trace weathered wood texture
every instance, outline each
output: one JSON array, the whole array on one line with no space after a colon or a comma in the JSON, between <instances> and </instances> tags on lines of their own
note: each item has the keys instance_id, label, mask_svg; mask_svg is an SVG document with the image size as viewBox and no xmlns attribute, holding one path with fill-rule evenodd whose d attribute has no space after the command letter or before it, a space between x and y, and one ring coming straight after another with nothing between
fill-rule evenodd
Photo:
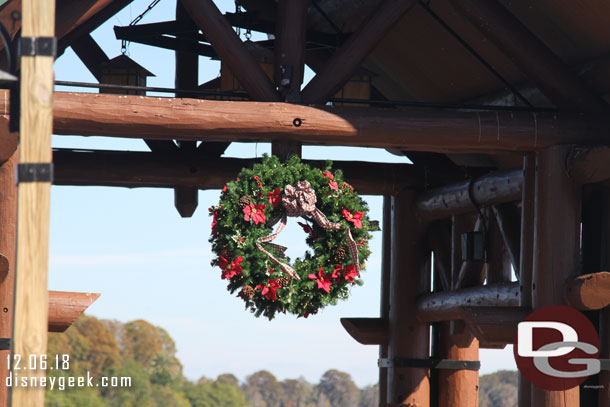
<instances>
[{"instance_id":1,"label":"weathered wood texture","mask_svg":"<svg viewBox=\"0 0 610 407\"><path fill-rule=\"evenodd\" d=\"M513 344L516 336L518 323L522 322L531 312L531 308L513 307L463 307L463 318L469 328L479 340L483 344L487 347L495 347L502 348L509 344Z\"/></svg>"},{"instance_id":2,"label":"weathered wood texture","mask_svg":"<svg viewBox=\"0 0 610 407\"><path fill-rule=\"evenodd\" d=\"M602 112L605 108L605 103L601 97L589 89L571 69L523 24L496 0L450 0L453 7L476 27L487 39L498 47L520 70L534 82L537 86L557 107L570 109Z\"/></svg>"},{"instance_id":3,"label":"weathered wood texture","mask_svg":"<svg viewBox=\"0 0 610 407\"><path fill-rule=\"evenodd\" d=\"M417 218L414 206L414 195L412 191L404 191L392 199L392 237L390 289L389 331L388 358L404 358L427 359L429 355L429 325L415 318L415 300L417 296L430 290L430 256L426 249L424 228ZM429 369L419 368L389 367L388 372L388 403L395 404L415 405L422 407L430 407L430 396Z\"/></svg>"},{"instance_id":4,"label":"weathered wood texture","mask_svg":"<svg viewBox=\"0 0 610 407\"><path fill-rule=\"evenodd\" d=\"M16 150L18 145L18 133L13 133L9 132L9 117L6 111L0 117L0 165L5 162L12 157Z\"/></svg>"},{"instance_id":5,"label":"weathered wood texture","mask_svg":"<svg viewBox=\"0 0 610 407\"><path fill-rule=\"evenodd\" d=\"M85 94L56 92L54 107L54 133L136 138L223 141L300 141L306 144L345 145L439 152L453 152L536 151L552 145L574 142L587 143L609 141L609 121L604 118L587 118L581 115L547 113L460 111L409 108L395 109L313 107L283 103L273 103L164 98L99 94ZM0 92L0 111L6 111L8 99Z\"/></svg>"},{"instance_id":6,"label":"weathered wood texture","mask_svg":"<svg viewBox=\"0 0 610 407\"><path fill-rule=\"evenodd\" d=\"M280 0L277 5L277 16L274 48L275 54L275 82L278 87L282 101L291 102L301 102L301 86L303 81L305 61L306 23L307 11L309 0Z\"/></svg>"},{"instance_id":7,"label":"weathered wood texture","mask_svg":"<svg viewBox=\"0 0 610 407\"><path fill-rule=\"evenodd\" d=\"M578 272L579 264L580 222L581 203L580 190L566 174L565 167L569 147L562 146L549 149L537 154L534 260L532 305L534 309L549 305L564 304L565 280ZM579 405L579 388L563 391L545 391L534 386L532 390L532 406L547 407L560 405L570 407Z\"/></svg>"},{"instance_id":8,"label":"weathered wood texture","mask_svg":"<svg viewBox=\"0 0 610 407\"><path fill-rule=\"evenodd\" d=\"M17 223L17 187L15 183L15 171L19 154L16 150L11 157L5 163L0 166L0 253L6 260L7 272L0 280L0 337L7 338L12 337L15 270ZM4 384L9 372L7 363L0 363L0 407L8 406L8 398L9 388ZM0 350L0 360L5 361L11 350Z\"/></svg>"},{"instance_id":9,"label":"weathered wood texture","mask_svg":"<svg viewBox=\"0 0 610 407\"><path fill-rule=\"evenodd\" d=\"M47 349L48 311L48 291L47 287L48 269L50 182L20 183L18 190L18 221L17 246L14 323L12 350L24 358L34 355L45 355ZM53 115L53 56L21 56L20 108L20 163L51 163L51 138ZM55 1L23 0L22 23L22 37L53 37L55 33ZM44 407L44 387L27 388L15 387L12 391L11 405L15 407ZM43 369L32 369L27 371L30 377L45 377L46 373Z\"/></svg>"},{"instance_id":10,"label":"weathered wood texture","mask_svg":"<svg viewBox=\"0 0 610 407\"><path fill-rule=\"evenodd\" d=\"M535 214L535 176L536 172L535 163L535 157L532 153L523 157L523 175L522 194L521 217L520 258L519 264L520 306L531 309L532 305L532 289L533 257ZM527 406L531 405L531 397L532 385L519 371L519 406Z\"/></svg>"},{"instance_id":11,"label":"weathered wood texture","mask_svg":"<svg viewBox=\"0 0 610 407\"><path fill-rule=\"evenodd\" d=\"M575 148L569 153L567 170L570 177L578 184L583 184L600 182L610 180L610 147L604 146Z\"/></svg>"},{"instance_id":12,"label":"weathered wood texture","mask_svg":"<svg viewBox=\"0 0 610 407\"><path fill-rule=\"evenodd\" d=\"M159 187L166 188L178 186L202 189L222 189L226 182L233 180L242 168L251 166L261 160L225 158L212 158L139 152L109 151L85 151L55 150L53 154L55 166L54 185L76 185L133 187ZM396 164L384 164L348 161L334 161L335 167L343 170L345 178L360 194L392 195L406 187L421 187L427 176L427 182L437 183L450 174L437 174L412 165ZM314 167L323 165L322 161L303 160Z\"/></svg>"},{"instance_id":13,"label":"weathered wood texture","mask_svg":"<svg viewBox=\"0 0 610 407\"><path fill-rule=\"evenodd\" d=\"M280 100L270 80L222 14L212 0L180 0L182 4L193 20L203 31L223 62L227 64L231 71L235 75L250 97L257 100L270 101Z\"/></svg>"},{"instance_id":14,"label":"weathered wood texture","mask_svg":"<svg viewBox=\"0 0 610 407\"><path fill-rule=\"evenodd\" d=\"M506 204L496 205L492 206L494 217L502 236L505 247L511 263L517 276L519 276L520 258L520 246L521 232L520 228L521 218L521 212L515 203L508 203Z\"/></svg>"},{"instance_id":15,"label":"weathered wood texture","mask_svg":"<svg viewBox=\"0 0 610 407\"><path fill-rule=\"evenodd\" d=\"M521 200L522 170L499 171L480 177L472 182L466 181L440 187L424 192L418 196L416 204L419 215L427 219L436 219L476 211L473 201L480 206L484 206L514 201ZM472 200L469 193L469 188L472 193Z\"/></svg>"},{"instance_id":16,"label":"weathered wood texture","mask_svg":"<svg viewBox=\"0 0 610 407\"><path fill-rule=\"evenodd\" d=\"M417 312L417 318L422 321L430 322L461 319L462 315L461 307L515 307L519 306L519 287L518 283L511 282L509 283L500 283L489 285L465 288L446 292L442 291L422 295L417 298L416 306Z\"/></svg>"},{"instance_id":17,"label":"weathered wood texture","mask_svg":"<svg viewBox=\"0 0 610 407\"><path fill-rule=\"evenodd\" d=\"M49 302L48 307L48 332L63 332L73 324L80 315L94 302L99 298L100 294L94 293L62 292L64 291L48 291Z\"/></svg>"},{"instance_id":18,"label":"weathered wood texture","mask_svg":"<svg viewBox=\"0 0 610 407\"><path fill-rule=\"evenodd\" d=\"M572 279L566 284L565 293L565 299L568 304L575 308L582 310L598 310L610 305L610 273L605 271L601 272L581 275Z\"/></svg>"},{"instance_id":19,"label":"weathered wood texture","mask_svg":"<svg viewBox=\"0 0 610 407\"><path fill-rule=\"evenodd\" d=\"M392 205L392 200L390 195L384 195L383 200L382 240L382 255L380 289L380 318L389 321L390 299L390 285L391 255ZM388 399L388 377L386 369L379 368L379 380L378 384L379 394L379 405L382 406L386 404ZM379 358L388 358L388 348L387 343L379 346Z\"/></svg>"},{"instance_id":20,"label":"weathered wood texture","mask_svg":"<svg viewBox=\"0 0 610 407\"><path fill-rule=\"evenodd\" d=\"M386 319L378 318L341 318L341 323L344 328L350 335L354 339L358 342L364 345L387 345L388 341L388 322Z\"/></svg>"},{"instance_id":21,"label":"weathered wood texture","mask_svg":"<svg viewBox=\"0 0 610 407\"><path fill-rule=\"evenodd\" d=\"M302 94L304 103L315 103L322 104L326 102L328 98L336 93L341 87L354 73L364 60L392 28L417 2L413 0L384 0L376 7L371 15L361 26L335 53L318 73L303 90Z\"/></svg>"}]
</instances>

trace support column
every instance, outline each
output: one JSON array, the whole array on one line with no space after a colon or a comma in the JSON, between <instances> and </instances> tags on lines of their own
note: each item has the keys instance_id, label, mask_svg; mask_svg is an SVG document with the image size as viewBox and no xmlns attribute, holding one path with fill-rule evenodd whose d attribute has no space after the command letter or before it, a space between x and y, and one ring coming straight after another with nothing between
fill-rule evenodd
<instances>
[{"instance_id":1,"label":"support column","mask_svg":"<svg viewBox=\"0 0 610 407\"><path fill-rule=\"evenodd\" d=\"M17 242L17 251L14 317L14 328L12 346L12 352L21 356L23 360L29 360L30 355L38 358L46 354L48 332L48 270L50 182L38 180L34 182L20 182L18 187ZM20 99L20 151L19 164L50 164L52 160L51 141L53 114L53 55L21 56ZM55 0L23 0L22 23L22 39L30 37L33 41L43 37L54 37L55 23ZM11 406L16 407L44 407L45 387L16 387L12 389ZM39 368L27 370L28 377L39 380L46 375L46 371Z\"/></svg>"},{"instance_id":2,"label":"support column","mask_svg":"<svg viewBox=\"0 0 610 407\"><path fill-rule=\"evenodd\" d=\"M565 146L555 146L547 149L537 154L534 248L534 260L532 294L532 304L534 309L549 305L558 305L565 304L563 296L566 278L578 272L579 268L581 196L580 190L567 175L565 165L569 148ZM532 406L541 407L575 407L579 405L579 387L564 391L546 391L532 385Z\"/></svg>"},{"instance_id":3,"label":"support column","mask_svg":"<svg viewBox=\"0 0 610 407\"><path fill-rule=\"evenodd\" d=\"M520 307L532 308L532 283L533 261L534 230L535 220L535 182L536 178L535 155L531 154L524 156L523 162L522 206L521 211L521 235L519 269L520 299ZM519 395L518 403L519 407L527 407L531 406L532 396L532 384L519 373Z\"/></svg>"},{"instance_id":4,"label":"support column","mask_svg":"<svg viewBox=\"0 0 610 407\"><path fill-rule=\"evenodd\" d=\"M392 198L392 214L390 288L389 335L388 356L391 360L396 358L429 359L429 325L416 320L415 301L417 296L430 290L430 255L426 243L425 228L416 215L413 192L405 190ZM430 407L430 397L429 368L398 367L388 367L388 403L395 405Z\"/></svg>"},{"instance_id":5,"label":"support column","mask_svg":"<svg viewBox=\"0 0 610 407\"><path fill-rule=\"evenodd\" d=\"M17 221L17 188L15 182L15 170L18 160L18 152L15 152L9 160L0 166L0 255L6 258L8 265L8 271L0 281L0 338L12 338L12 327L14 291ZM6 385L6 378L9 372L6 361L11 350L0 350L0 397L0 407L8 407L8 397L9 389Z\"/></svg>"},{"instance_id":6,"label":"support column","mask_svg":"<svg viewBox=\"0 0 610 407\"><path fill-rule=\"evenodd\" d=\"M464 407L477 405L479 393L478 391L479 377L478 371L464 370L439 370L439 407ZM440 357L444 359L474 361L479 360L479 341L465 325L464 320L441 322L440 327ZM463 232L472 231L474 224L474 217L468 215L452 217L452 248L451 285L453 289L470 287L482 284L484 279L484 274L475 270L466 281L465 285L460 285L458 278L463 265L461 249L461 236ZM468 266L481 271L484 264L473 264Z\"/></svg>"},{"instance_id":7,"label":"support column","mask_svg":"<svg viewBox=\"0 0 610 407\"><path fill-rule=\"evenodd\" d=\"M386 194L383 198L382 251L381 280L380 307L380 318L387 320L389 319L390 301L389 295L390 287L391 250L391 241L392 221L391 217L392 197ZM379 406L385 406L388 402L388 371L384 368L380 368L378 385L379 393ZM388 348L387 344L380 345L379 354L380 358L388 358Z\"/></svg>"}]
</instances>

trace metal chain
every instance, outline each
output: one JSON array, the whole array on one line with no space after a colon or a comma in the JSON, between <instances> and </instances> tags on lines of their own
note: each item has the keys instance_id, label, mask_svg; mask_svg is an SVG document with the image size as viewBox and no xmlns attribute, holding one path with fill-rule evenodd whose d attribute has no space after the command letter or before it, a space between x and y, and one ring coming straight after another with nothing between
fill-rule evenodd
<instances>
[{"instance_id":1,"label":"metal chain","mask_svg":"<svg viewBox=\"0 0 610 407\"><path fill-rule=\"evenodd\" d=\"M130 26L136 25L137 23L143 19L145 15L155 7L161 0L153 0L145 10L132 21L129 25ZM122 40L121 47L121 51L124 55L127 51L127 42L126 40Z\"/></svg>"}]
</instances>

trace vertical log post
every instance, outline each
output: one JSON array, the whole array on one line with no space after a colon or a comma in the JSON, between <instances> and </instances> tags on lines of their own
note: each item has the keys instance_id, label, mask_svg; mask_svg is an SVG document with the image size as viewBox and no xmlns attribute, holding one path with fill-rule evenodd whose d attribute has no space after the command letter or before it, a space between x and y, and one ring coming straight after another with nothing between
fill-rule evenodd
<instances>
[{"instance_id":1,"label":"vertical log post","mask_svg":"<svg viewBox=\"0 0 610 407\"><path fill-rule=\"evenodd\" d=\"M474 406L478 403L478 392L479 376L478 371L464 370L440 370L439 375L439 407ZM444 359L474 361L479 360L479 341L465 326L463 321L441 322L440 329L440 357ZM452 217L452 258L451 277L453 289L483 284L484 273L472 273L480 278L469 278L464 285L460 284L458 278L463 265L461 249L461 236L463 232L472 231L475 219L471 215ZM470 266L481 270L482 264L474 264Z\"/></svg>"},{"instance_id":2,"label":"vertical log post","mask_svg":"<svg viewBox=\"0 0 610 407\"><path fill-rule=\"evenodd\" d=\"M0 167L0 255L6 257L8 269L7 273L0 281L0 338L12 338L12 319L13 315L15 268L17 221L17 187L15 183L15 170L18 159L18 152L15 152L11 158ZM6 385L6 378L9 372L6 361L11 350L0 350L0 373L0 407L8 407L8 397L9 389Z\"/></svg>"},{"instance_id":3,"label":"vertical log post","mask_svg":"<svg viewBox=\"0 0 610 407\"><path fill-rule=\"evenodd\" d=\"M430 290L429 254L426 243L425 226L417 219L413 192L405 190L392 198L392 205L390 290L389 333L388 358L392 360L403 359L429 359L429 325L418 321L415 315L415 301L417 296ZM390 366L388 370L388 403L394 405L406 405L422 407L430 407L430 397L429 369L425 368Z\"/></svg>"},{"instance_id":4,"label":"vertical log post","mask_svg":"<svg viewBox=\"0 0 610 407\"><path fill-rule=\"evenodd\" d=\"M380 310L380 318L387 320L389 319L390 301L389 295L390 287L391 251L391 230L392 225L391 218L391 204L392 206L391 196L385 195L383 198L383 213L382 236L382 254L381 277ZM388 377L386 368L379 368L379 381L378 385L379 393L379 406L385 406L388 402ZM379 358L388 358L388 345L381 345L379 351Z\"/></svg>"},{"instance_id":5,"label":"vertical log post","mask_svg":"<svg viewBox=\"0 0 610 407\"><path fill-rule=\"evenodd\" d=\"M12 351L26 360L32 355L37 358L46 354L47 346L48 314L48 286L49 210L51 182L20 180L18 188L18 221L14 325ZM53 110L53 56L44 55L23 56L21 58L20 156L19 165L30 164L50 164L52 160L51 141ZM54 36L55 18L55 0L23 0L22 22L22 41L30 39L34 42ZM44 407L44 387L13 387L11 406L16 407ZM27 369L28 377L45 378L45 369Z\"/></svg>"},{"instance_id":6,"label":"vertical log post","mask_svg":"<svg viewBox=\"0 0 610 407\"><path fill-rule=\"evenodd\" d=\"M199 55L185 52L176 51L175 56L175 84L177 89L192 90L198 86ZM174 203L177 210L181 217L186 218L192 217L198 205L198 194L199 192L197 188L177 187L174 190ZM197 29L195 25L179 0L176 4L176 20L185 31ZM187 154L194 154L196 150L196 141L179 141L178 144L182 153ZM176 97L187 97L187 94L176 93Z\"/></svg>"},{"instance_id":7,"label":"vertical log post","mask_svg":"<svg viewBox=\"0 0 610 407\"><path fill-rule=\"evenodd\" d=\"M277 10L275 39L274 72L275 82L278 87L281 101L296 103L301 103L301 86L303 81L306 34L306 19L309 0L279 0ZM301 156L301 143L295 141L289 142L272 142L272 154L285 161L292 155Z\"/></svg>"},{"instance_id":8,"label":"vertical log post","mask_svg":"<svg viewBox=\"0 0 610 407\"><path fill-rule=\"evenodd\" d=\"M580 190L566 174L566 156L569 150L567 146L555 146L537 154L534 248L534 260L532 294L532 304L534 309L549 305L564 304L563 294L566 278L578 271L579 267L580 219L581 207ZM579 406L579 388L562 391L546 391L532 385L532 406L541 407L550 407L554 406L573 407Z\"/></svg>"},{"instance_id":9,"label":"vertical log post","mask_svg":"<svg viewBox=\"0 0 610 407\"><path fill-rule=\"evenodd\" d=\"M519 269L520 297L520 307L532 308L532 284L533 262L534 231L535 219L535 185L536 179L535 156L531 154L523 157L523 173L522 196L521 221L521 235ZM519 407L527 407L531 406L532 396L532 384L519 373L519 396L518 403Z\"/></svg>"}]
</instances>

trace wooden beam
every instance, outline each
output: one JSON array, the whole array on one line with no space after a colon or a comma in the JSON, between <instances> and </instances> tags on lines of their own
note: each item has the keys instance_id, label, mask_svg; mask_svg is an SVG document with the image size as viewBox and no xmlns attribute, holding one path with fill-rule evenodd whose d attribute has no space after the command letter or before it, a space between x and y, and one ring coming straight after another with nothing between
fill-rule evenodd
<instances>
[{"instance_id":1,"label":"wooden beam","mask_svg":"<svg viewBox=\"0 0 610 407\"><path fill-rule=\"evenodd\" d=\"M280 100L270 80L221 13L212 0L180 0L182 4L198 27L202 29L208 39L222 60L236 77L253 100L272 101Z\"/></svg>"},{"instance_id":2,"label":"wooden beam","mask_svg":"<svg viewBox=\"0 0 610 407\"><path fill-rule=\"evenodd\" d=\"M417 2L416 0L385 0L377 6L369 17L361 26L335 53L331 58L302 91L303 103L312 104L324 104L330 96L334 95L353 74L363 61L394 26Z\"/></svg>"},{"instance_id":3,"label":"wooden beam","mask_svg":"<svg viewBox=\"0 0 610 407\"><path fill-rule=\"evenodd\" d=\"M418 196L416 204L419 215L427 219L436 219L477 211L473 201L480 206L485 206L514 201L521 199L522 171L519 169L494 172L471 181L464 181L426 191ZM471 200L469 189L473 195Z\"/></svg>"},{"instance_id":4,"label":"wooden beam","mask_svg":"<svg viewBox=\"0 0 610 407\"><path fill-rule=\"evenodd\" d=\"M20 355L24 360L32 355L36 357L46 354L48 330L48 266L50 198L51 182L20 182L18 188L17 247L14 313L13 317L14 327L11 347L14 354ZM53 56L36 55L34 56L21 56L20 97L20 153L19 164L50 164L52 160L51 145L51 137L53 121ZM22 23L22 38L55 37L55 1L23 0ZM11 395L11 407L44 407L45 387L13 387ZM28 369L28 377L39 379L46 376L46 371L38 365L36 369Z\"/></svg>"},{"instance_id":5,"label":"wooden beam","mask_svg":"<svg viewBox=\"0 0 610 407\"><path fill-rule=\"evenodd\" d=\"M517 326L521 322L531 313L531 309L520 307L463 307L463 318L467 325L477 338L488 346L503 347L509 344L513 344L517 333Z\"/></svg>"},{"instance_id":6,"label":"wooden beam","mask_svg":"<svg viewBox=\"0 0 610 407\"><path fill-rule=\"evenodd\" d=\"M537 157L534 259L532 304L534 309L549 305L565 304L564 296L566 279L575 274L579 268L581 196L580 189L566 174L565 167L569 147L559 146L538 153ZM532 390L532 405L539 407L548 407L560 405L570 407L579 405L579 388L562 391L545 391L533 385Z\"/></svg>"},{"instance_id":7,"label":"wooden beam","mask_svg":"<svg viewBox=\"0 0 610 407\"><path fill-rule=\"evenodd\" d=\"M19 142L18 137L18 133L16 132L13 133L9 132L9 118L8 114L3 114L5 115L0 115L0 165L10 159L14 154L17 148Z\"/></svg>"},{"instance_id":8,"label":"wooden beam","mask_svg":"<svg viewBox=\"0 0 610 407\"><path fill-rule=\"evenodd\" d=\"M610 303L610 273L605 271L601 272L581 275L568 281L565 288L565 299L568 304L573 307L582 310L598 310L607 307Z\"/></svg>"},{"instance_id":9,"label":"wooden beam","mask_svg":"<svg viewBox=\"0 0 610 407\"><path fill-rule=\"evenodd\" d=\"M391 262L392 254L391 249L392 245L391 241L392 235L392 200L390 195L384 195L383 200L382 241L381 275L380 288L380 318L389 321L390 301L390 290ZM388 375L386 369L379 367L379 379L378 383L379 395L379 406L387 405L388 395ZM388 358L388 343L379 346L379 358Z\"/></svg>"},{"instance_id":10,"label":"wooden beam","mask_svg":"<svg viewBox=\"0 0 610 407\"><path fill-rule=\"evenodd\" d=\"M0 338L11 338L13 330L13 317L16 247L17 223L17 186L15 182L15 173L19 154L16 150L9 159L0 166L0 254L6 261L2 268L9 268L0 280ZM4 407L8 405L8 398L9 388L5 385L9 372L7 363L1 363L0 369L0 406ZM10 350L0 350L0 359L6 361L10 354Z\"/></svg>"},{"instance_id":11,"label":"wooden beam","mask_svg":"<svg viewBox=\"0 0 610 407\"><path fill-rule=\"evenodd\" d=\"M504 241L503 236L495 216L491 208L487 208L486 212L487 226L487 230L488 236L486 237L488 248L486 267L486 279L488 284L494 283L507 282L511 281L512 274L510 258Z\"/></svg>"},{"instance_id":12,"label":"wooden beam","mask_svg":"<svg viewBox=\"0 0 610 407\"><path fill-rule=\"evenodd\" d=\"M63 332L70 327L83 312L94 302L99 298L100 294L94 293L64 292L62 291L49 291L48 296L49 300L48 313L48 332Z\"/></svg>"},{"instance_id":13,"label":"wooden beam","mask_svg":"<svg viewBox=\"0 0 610 407\"><path fill-rule=\"evenodd\" d=\"M388 341L388 322L386 319L378 318L341 318L340 320L342 325L352 338L364 345L387 345Z\"/></svg>"},{"instance_id":14,"label":"wooden beam","mask_svg":"<svg viewBox=\"0 0 610 407\"><path fill-rule=\"evenodd\" d=\"M417 296L430 290L430 252L426 250L424 225L419 222L414 205L414 193L406 190L392 199L392 238L390 286L388 359L401 358L429 359L429 325L416 319L415 314L415 300ZM430 396L429 369L393 366L388 368L388 403L398 405L409 404L424 407L430 407Z\"/></svg>"},{"instance_id":15,"label":"wooden beam","mask_svg":"<svg viewBox=\"0 0 610 407\"><path fill-rule=\"evenodd\" d=\"M520 231L521 214L519 208L513 203L507 203L492 206L493 213L511 262L517 276L519 276L520 247L521 229Z\"/></svg>"},{"instance_id":16,"label":"wooden beam","mask_svg":"<svg viewBox=\"0 0 610 407\"><path fill-rule=\"evenodd\" d=\"M84 35L90 34L92 32L117 13L130 4L134 0L112 0L104 7L96 10L96 12L91 14L86 20L82 20L71 29L70 32L60 38L58 42L58 55L60 55L75 41Z\"/></svg>"},{"instance_id":17,"label":"wooden beam","mask_svg":"<svg viewBox=\"0 0 610 407\"><path fill-rule=\"evenodd\" d=\"M87 151L55 150L53 154L55 166L54 185L113 186L132 188L139 187L171 188L178 187L189 187L201 189L222 189L227 182L233 180L242 168L249 167L261 160L255 159L212 158L193 156L186 157L180 154L162 154L143 152L109 151ZM347 181L361 194L392 195L407 187L421 187L424 182L438 183L452 174L436 174L423 168L402 164L373 163L349 161L335 161L335 167L342 170ZM303 160L314 167L323 165L322 161Z\"/></svg>"},{"instance_id":18,"label":"wooden beam","mask_svg":"<svg viewBox=\"0 0 610 407\"><path fill-rule=\"evenodd\" d=\"M519 306L519 287L518 283L511 282L509 283L500 283L489 285L466 288L446 292L442 291L422 295L418 298L416 303L417 313L417 318L422 321L429 322L455 320L462 319L461 308L470 306L483 307L515 307Z\"/></svg>"},{"instance_id":19,"label":"wooden beam","mask_svg":"<svg viewBox=\"0 0 610 407\"><path fill-rule=\"evenodd\" d=\"M498 47L521 71L532 80L543 93L559 108L571 109L579 111L603 112L606 108L605 103L601 97L589 89L570 69L566 64L522 23L496 0L450 0L453 7L488 39L492 43Z\"/></svg>"},{"instance_id":20,"label":"wooden beam","mask_svg":"<svg viewBox=\"0 0 610 407\"><path fill-rule=\"evenodd\" d=\"M282 0L278 1L275 38L275 82L278 87L282 101L297 103L301 102L301 87L303 80L305 60L306 26L307 11L309 0Z\"/></svg>"},{"instance_id":21,"label":"wooden beam","mask_svg":"<svg viewBox=\"0 0 610 407\"><path fill-rule=\"evenodd\" d=\"M95 40L87 33L72 43L72 48L75 53L84 64L97 81L101 82L102 78L101 73L101 69L104 63L108 63L109 59L103 50L99 46Z\"/></svg>"},{"instance_id":22,"label":"wooden beam","mask_svg":"<svg viewBox=\"0 0 610 407\"><path fill-rule=\"evenodd\" d=\"M523 157L523 174L521 216L520 257L519 265L520 305L522 307L531 309L532 305L532 293L534 232L535 218L535 157L532 153ZM519 406L527 406L531 405L532 395L531 396L532 387L531 383L519 372L518 392L519 402Z\"/></svg>"},{"instance_id":23,"label":"wooden beam","mask_svg":"<svg viewBox=\"0 0 610 407\"><path fill-rule=\"evenodd\" d=\"M305 144L340 145L446 152L536 151L555 144L607 142L610 137L610 123L606 118L588 119L583 116L557 113L533 115L525 112L483 112L413 108L395 109L315 107L282 103L272 103L165 98L101 94L56 92L54 108L54 133L136 138L220 141L299 141ZM0 91L0 112L8 109L4 91Z\"/></svg>"},{"instance_id":24,"label":"wooden beam","mask_svg":"<svg viewBox=\"0 0 610 407\"><path fill-rule=\"evenodd\" d=\"M451 290L451 250L452 246L451 235L451 225L444 222L435 222L431 224L427 233L428 243L434 254L436 270L435 278L438 278L440 282L440 286L446 291Z\"/></svg>"},{"instance_id":25,"label":"wooden beam","mask_svg":"<svg viewBox=\"0 0 610 407\"><path fill-rule=\"evenodd\" d=\"M567 171L569 175L575 183L580 184L595 183L610 180L610 147L604 146L597 146L595 147L575 147L568 156Z\"/></svg>"}]
</instances>

